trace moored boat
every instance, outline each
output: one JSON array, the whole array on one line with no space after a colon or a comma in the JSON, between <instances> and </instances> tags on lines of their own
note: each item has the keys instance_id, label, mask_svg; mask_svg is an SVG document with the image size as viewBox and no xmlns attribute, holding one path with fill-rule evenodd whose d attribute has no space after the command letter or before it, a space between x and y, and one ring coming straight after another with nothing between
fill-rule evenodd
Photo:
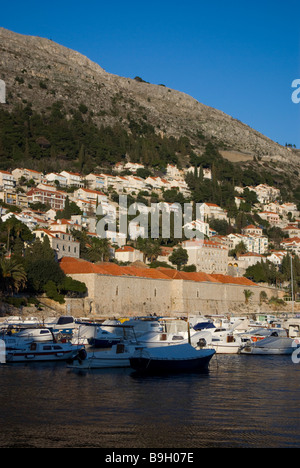
<instances>
[{"instance_id":1,"label":"moored boat","mask_svg":"<svg viewBox=\"0 0 300 468\"><path fill-rule=\"evenodd\" d=\"M5 363L12 363L37 362L44 361L65 361L75 356L83 347L74 345L68 342L64 343L58 342L33 342L29 343L25 341L22 348L19 344L19 348L6 348L5 353Z\"/></svg>"},{"instance_id":2,"label":"moored boat","mask_svg":"<svg viewBox=\"0 0 300 468\"><path fill-rule=\"evenodd\" d=\"M241 354L262 355L291 355L297 346L296 347L294 341L292 338L277 336L270 336L254 342L250 341L245 344L240 351Z\"/></svg>"},{"instance_id":3,"label":"moored boat","mask_svg":"<svg viewBox=\"0 0 300 468\"><path fill-rule=\"evenodd\" d=\"M1 336L2 346L3 361L6 363L19 362L42 361L51 361L66 360L78 354L78 351L84 347L80 345L74 345L68 341L64 342L57 340L50 330L42 328L43 329L22 330L21 332L13 334L9 333L6 333Z\"/></svg>"},{"instance_id":4,"label":"moored boat","mask_svg":"<svg viewBox=\"0 0 300 468\"><path fill-rule=\"evenodd\" d=\"M17 339L23 339L32 340L36 342L40 342L51 341L54 339L54 335L50 329L42 327L44 328L25 328L10 335Z\"/></svg>"},{"instance_id":5,"label":"moored boat","mask_svg":"<svg viewBox=\"0 0 300 468\"><path fill-rule=\"evenodd\" d=\"M130 359L130 365L134 370L147 373L191 372L204 370L208 369L209 363L215 353L215 350L206 348L201 349L197 349L188 343L169 346L138 349Z\"/></svg>"},{"instance_id":6,"label":"moored boat","mask_svg":"<svg viewBox=\"0 0 300 468\"><path fill-rule=\"evenodd\" d=\"M130 367L130 359L134 354L138 346L123 343L119 343L106 350L94 350L90 352L85 352L80 350L78 354L72 359L67 363L69 368L84 370L82 369L93 369L116 368L123 368Z\"/></svg>"}]
</instances>

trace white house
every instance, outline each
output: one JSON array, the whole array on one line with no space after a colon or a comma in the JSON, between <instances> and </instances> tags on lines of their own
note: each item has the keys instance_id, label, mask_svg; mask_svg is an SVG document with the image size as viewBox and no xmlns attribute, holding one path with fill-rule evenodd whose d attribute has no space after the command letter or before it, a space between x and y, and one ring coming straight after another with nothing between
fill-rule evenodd
<instances>
[{"instance_id":1,"label":"white house","mask_svg":"<svg viewBox=\"0 0 300 468\"><path fill-rule=\"evenodd\" d=\"M145 166L143 164L135 163L133 163L129 162L125 164L124 169L129 171L133 173L137 173L135 172L139 169L144 169Z\"/></svg>"},{"instance_id":2,"label":"white house","mask_svg":"<svg viewBox=\"0 0 300 468\"><path fill-rule=\"evenodd\" d=\"M105 176L105 175L100 174L96 174L90 173L85 178L88 183L89 188L94 189L92 190L97 190L101 191L106 189L107 187L107 183L106 185L107 180Z\"/></svg>"},{"instance_id":3,"label":"white house","mask_svg":"<svg viewBox=\"0 0 300 468\"><path fill-rule=\"evenodd\" d=\"M284 249L288 251L291 251L298 255L300 254L300 238L298 237L294 237L292 238L284 239L281 243L280 245L282 249Z\"/></svg>"},{"instance_id":4,"label":"white house","mask_svg":"<svg viewBox=\"0 0 300 468\"><path fill-rule=\"evenodd\" d=\"M16 185L16 180L13 174L7 171L1 170L0 171L0 188L2 188L5 190L9 190L13 189Z\"/></svg>"},{"instance_id":5,"label":"white house","mask_svg":"<svg viewBox=\"0 0 300 468\"><path fill-rule=\"evenodd\" d=\"M227 211L223 210L221 207L216 204L210 203L202 203L200 206L200 211L202 214L204 220L212 219L223 220L228 220L227 213Z\"/></svg>"},{"instance_id":6,"label":"white house","mask_svg":"<svg viewBox=\"0 0 300 468\"><path fill-rule=\"evenodd\" d=\"M126 263L128 262L132 263L136 261L143 261L143 253L140 251L130 246L126 245L123 246L115 250L115 257L117 261Z\"/></svg>"},{"instance_id":7,"label":"white house","mask_svg":"<svg viewBox=\"0 0 300 468\"><path fill-rule=\"evenodd\" d=\"M280 223L280 217L278 213L266 211L264 211L259 213L259 216L263 219L267 221L268 221L271 226L278 226Z\"/></svg>"},{"instance_id":8,"label":"white house","mask_svg":"<svg viewBox=\"0 0 300 468\"><path fill-rule=\"evenodd\" d=\"M61 174L52 172L47 174L46 174L44 178L48 184L54 184L58 183L61 187L65 187L68 185L67 182L67 177L66 177Z\"/></svg>"},{"instance_id":9,"label":"white house","mask_svg":"<svg viewBox=\"0 0 300 468\"><path fill-rule=\"evenodd\" d=\"M84 178L79 173L75 173L67 171L63 171L59 173L66 178L67 184L68 186L72 186L81 187L84 185Z\"/></svg>"},{"instance_id":10,"label":"white house","mask_svg":"<svg viewBox=\"0 0 300 468\"><path fill-rule=\"evenodd\" d=\"M247 235L255 235L262 236L263 232L263 229L254 225L248 225L242 229L242 234Z\"/></svg>"},{"instance_id":11,"label":"white house","mask_svg":"<svg viewBox=\"0 0 300 468\"><path fill-rule=\"evenodd\" d=\"M103 192L81 187L81 188L78 189L74 191L73 196L74 201L78 200L78 199L97 202L95 203L107 202L107 196Z\"/></svg>"}]
</instances>

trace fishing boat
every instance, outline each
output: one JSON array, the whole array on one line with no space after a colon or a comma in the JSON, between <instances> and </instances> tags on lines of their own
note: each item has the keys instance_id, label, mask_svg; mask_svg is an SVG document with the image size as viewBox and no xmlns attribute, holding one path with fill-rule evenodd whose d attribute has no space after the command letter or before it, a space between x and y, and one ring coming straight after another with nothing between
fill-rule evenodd
<instances>
[{"instance_id":1,"label":"fishing boat","mask_svg":"<svg viewBox=\"0 0 300 468\"><path fill-rule=\"evenodd\" d=\"M184 343L178 345L138 349L130 359L130 364L133 369L140 372L151 373L188 372L204 370L208 368L210 361L215 353L215 350L206 348L201 349L197 349L188 343Z\"/></svg>"},{"instance_id":2,"label":"fishing boat","mask_svg":"<svg viewBox=\"0 0 300 468\"><path fill-rule=\"evenodd\" d=\"M268 336L268 337L255 341L249 341L241 348L240 352L241 354L262 355L291 355L295 349L295 344L293 339L291 338L279 336Z\"/></svg>"}]
</instances>

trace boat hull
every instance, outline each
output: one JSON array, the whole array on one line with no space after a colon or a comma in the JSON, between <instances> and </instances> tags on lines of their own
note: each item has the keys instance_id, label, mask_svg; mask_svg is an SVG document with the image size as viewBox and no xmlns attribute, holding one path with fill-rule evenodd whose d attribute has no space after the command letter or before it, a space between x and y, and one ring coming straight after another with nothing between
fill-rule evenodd
<instances>
[{"instance_id":1,"label":"boat hull","mask_svg":"<svg viewBox=\"0 0 300 468\"><path fill-rule=\"evenodd\" d=\"M99 358L93 357L82 361L80 360L75 360L72 364L68 365L69 368L78 369L97 369L118 368L130 368L130 359L125 357L117 359L111 358L112 359L106 358Z\"/></svg>"},{"instance_id":2,"label":"boat hull","mask_svg":"<svg viewBox=\"0 0 300 468\"><path fill-rule=\"evenodd\" d=\"M213 345L214 348L217 354L238 354L240 350L241 346L239 345L235 346L219 345Z\"/></svg>"},{"instance_id":3,"label":"boat hull","mask_svg":"<svg viewBox=\"0 0 300 468\"><path fill-rule=\"evenodd\" d=\"M280 349L272 348L271 349L260 347L254 347L248 346L250 347L246 347L241 350L241 354L263 355L291 355L295 349L295 348Z\"/></svg>"}]
</instances>

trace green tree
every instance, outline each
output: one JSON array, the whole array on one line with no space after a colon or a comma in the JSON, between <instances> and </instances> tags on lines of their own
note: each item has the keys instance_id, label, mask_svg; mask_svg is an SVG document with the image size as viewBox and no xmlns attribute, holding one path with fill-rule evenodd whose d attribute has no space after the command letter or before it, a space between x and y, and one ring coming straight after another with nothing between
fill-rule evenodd
<instances>
[{"instance_id":1,"label":"green tree","mask_svg":"<svg viewBox=\"0 0 300 468\"><path fill-rule=\"evenodd\" d=\"M172 264L176 265L177 269L180 270L188 261L188 253L186 249L183 249L181 246L177 248L173 250L173 251L169 258Z\"/></svg>"},{"instance_id":2,"label":"green tree","mask_svg":"<svg viewBox=\"0 0 300 468\"><path fill-rule=\"evenodd\" d=\"M44 292L45 285L50 281L52 281L56 284L62 281L65 275L56 261L54 252L50 246L48 237L46 235L42 242L38 239L30 246L26 248L24 256L24 264L28 279L28 289L36 293L40 293Z\"/></svg>"}]
</instances>

